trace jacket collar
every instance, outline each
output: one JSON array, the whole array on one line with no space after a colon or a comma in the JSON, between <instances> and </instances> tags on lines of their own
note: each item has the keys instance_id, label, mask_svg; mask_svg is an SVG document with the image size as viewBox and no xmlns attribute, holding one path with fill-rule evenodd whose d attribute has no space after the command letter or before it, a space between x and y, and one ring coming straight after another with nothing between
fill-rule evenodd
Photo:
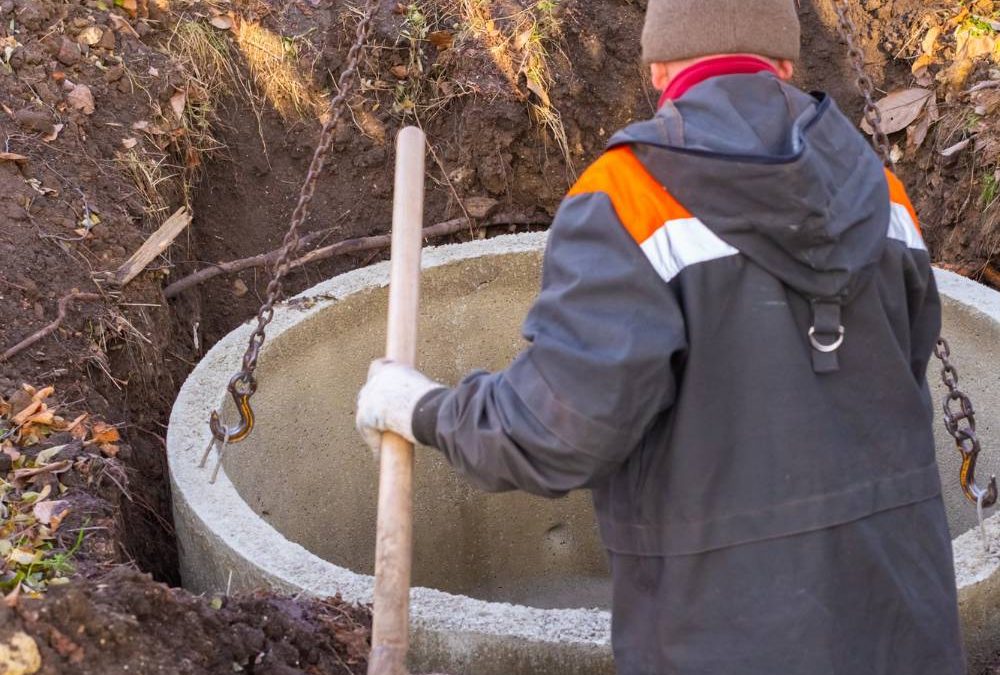
<instances>
[{"instance_id":1,"label":"jacket collar","mask_svg":"<svg viewBox=\"0 0 1000 675\"><path fill-rule=\"evenodd\" d=\"M700 61L682 70L671 82L662 95L659 102L659 108L668 100L674 100L681 97L693 87L714 77L726 75L754 74L762 72L769 72L777 76L777 71L772 64L760 58L749 55L726 55Z\"/></svg>"}]
</instances>

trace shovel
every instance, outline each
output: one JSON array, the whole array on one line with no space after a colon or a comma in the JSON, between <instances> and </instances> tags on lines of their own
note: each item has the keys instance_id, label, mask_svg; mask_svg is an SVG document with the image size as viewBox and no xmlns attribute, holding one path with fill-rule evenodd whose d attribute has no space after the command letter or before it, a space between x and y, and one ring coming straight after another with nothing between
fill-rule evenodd
<instances>
[{"instance_id":1,"label":"shovel","mask_svg":"<svg viewBox=\"0 0 1000 675\"><path fill-rule=\"evenodd\" d=\"M369 658L368 675L405 675L409 636L409 595L412 555L412 497L413 445L395 433L383 433L381 447L376 549L372 647ZM425 135L417 127L406 127L398 134L391 246L391 262L386 357L411 367L415 363L422 238L422 219L424 192Z\"/></svg>"}]
</instances>

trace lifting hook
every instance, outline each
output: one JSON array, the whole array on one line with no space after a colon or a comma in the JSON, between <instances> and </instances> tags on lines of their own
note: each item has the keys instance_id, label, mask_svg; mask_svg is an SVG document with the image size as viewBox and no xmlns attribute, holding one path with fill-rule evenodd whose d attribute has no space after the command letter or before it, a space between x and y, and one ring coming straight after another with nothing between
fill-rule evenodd
<instances>
[{"instance_id":1,"label":"lifting hook","mask_svg":"<svg viewBox=\"0 0 1000 675\"><path fill-rule=\"evenodd\" d=\"M943 364L941 378L948 390L943 402L944 424L948 432L953 438L962 459L960 471L960 485L965 497L981 511L996 504L998 497L998 490L995 476L991 476L988 486L984 489L976 483L975 474L976 463L981 450L981 444L976 432L976 415L972 402L959 386L959 378L957 370L950 362L951 351L947 340L939 338L934 350L935 355Z\"/></svg>"},{"instance_id":2,"label":"lifting hook","mask_svg":"<svg viewBox=\"0 0 1000 675\"><path fill-rule=\"evenodd\" d=\"M973 431L970 436L968 430L959 433L964 437L963 441L956 438L956 445L962 456L962 462L960 472L960 484L964 494L969 501L977 505L980 509L994 506L998 498L998 490L996 476L991 476L987 488L982 488L976 483L975 474L975 468L980 448L979 440L975 436Z\"/></svg>"},{"instance_id":3,"label":"lifting hook","mask_svg":"<svg viewBox=\"0 0 1000 675\"><path fill-rule=\"evenodd\" d=\"M203 455L199 466L204 468L213 447L219 447L219 455L210 480L210 484L215 482L223 460L225 451L230 443L237 443L247 438L254 428L255 418L253 410L250 404L250 400L257 388L256 378L241 371L233 377L228 384L227 389L236 406L239 416L239 422L232 426L227 426L222 423L220 415L216 409L211 412L209 424L212 437Z\"/></svg>"}]
</instances>

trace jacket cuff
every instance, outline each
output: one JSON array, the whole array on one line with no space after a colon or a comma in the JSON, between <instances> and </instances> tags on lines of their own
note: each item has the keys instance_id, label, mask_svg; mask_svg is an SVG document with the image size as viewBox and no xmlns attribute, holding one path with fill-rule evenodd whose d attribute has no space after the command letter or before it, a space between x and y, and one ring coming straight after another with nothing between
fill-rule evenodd
<instances>
[{"instance_id":1,"label":"jacket cuff","mask_svg":"<svg viewBox=\"0 0 1000 675\"><path fill-rule=\"evenodd\" d=\"M418 402L414 410L411 424L414 437L419 444L432 447L437 447L437 424L439 408L444 398L452 390L442 387L433 390L424 395Z\"/></svg>"}]
</instances>

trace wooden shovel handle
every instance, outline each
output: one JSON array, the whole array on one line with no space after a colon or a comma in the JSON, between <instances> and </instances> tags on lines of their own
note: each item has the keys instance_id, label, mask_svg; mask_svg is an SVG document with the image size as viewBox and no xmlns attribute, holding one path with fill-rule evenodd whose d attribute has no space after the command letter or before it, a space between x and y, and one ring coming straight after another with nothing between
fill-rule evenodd
<instances>
[{"instance_id":1,"label":"wooden shovel handle","mask_svg":"<svg viewBox=\"0 0 1000 675\"><path fill-rule=\"evenodd\" d=\"M382 440L378 505L372 645L367 675L405 675L409 640L409 595L412 555L412 495L413 445L396 434L385 433ZM393 215L391 266L386 356L405 365L415 365L417 318L418 314L424 185L425 136L417 127L406 127L398 134Z\"/></svg>"}]
</instances>

